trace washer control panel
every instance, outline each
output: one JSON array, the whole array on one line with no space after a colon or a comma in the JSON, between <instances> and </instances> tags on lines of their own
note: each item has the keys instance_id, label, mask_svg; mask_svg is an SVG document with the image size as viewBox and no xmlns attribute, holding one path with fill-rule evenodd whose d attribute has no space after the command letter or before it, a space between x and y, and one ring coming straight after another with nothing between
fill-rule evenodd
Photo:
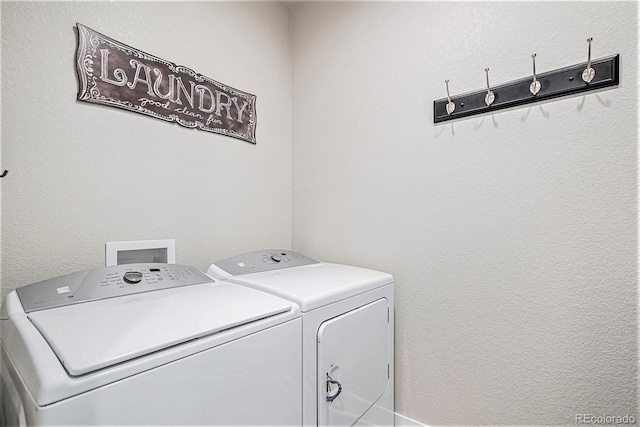
<instances>
[{"instance_id":1,"label":"washer control panel","mask_svg":"<svg viewBox=\"0 0 640 427\"><path fill-rule=\"evenodd\" d=\"M213 281L210 277L193 267L173 264L152 264L129 264L105 267L73 273L20 287L16 291L26 313L27 312L63 306L96 300L176 287L205 283Z\"/></svg>"},{"instance_id":2,"label":"washer control panel","mask_svg":"<svg viewBox=\"0 0 640 427\"><path fill-rule=\"evenodd\" d=\"M298 253L292 251L276 249L266 250L251 252L236 256L223 260L214 263L214 265L233 276L288 268L318 263L318 261L308 258Z\"/></svg>"}]
</instances>

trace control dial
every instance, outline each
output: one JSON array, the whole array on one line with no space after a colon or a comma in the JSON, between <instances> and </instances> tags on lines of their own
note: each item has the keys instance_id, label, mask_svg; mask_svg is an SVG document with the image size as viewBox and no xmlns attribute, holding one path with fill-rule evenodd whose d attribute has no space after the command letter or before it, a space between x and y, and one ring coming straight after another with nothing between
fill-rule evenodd
<instances>
[{"instance_id":1,"label":"control dial","mask_svg":"<svg viewBox=\"0 0 640 427\"><path fill-rule=\"evenodd\" d=\"M272 253L271 255L271 259L276 262L280 262L282 259L282 257L280 253Z\"/></svg>"},{"instance_id":2,"label":"control dial","mask_svg":"<svg viewBox=\"0 0 640 427\"><path fill-rule=\"evenodd\" d=\"M137 271L129 271L124 274L123 279L126 282L132 284L136 284L142 281L143 275L141 272Z\"/></svg>"}]
</instances>

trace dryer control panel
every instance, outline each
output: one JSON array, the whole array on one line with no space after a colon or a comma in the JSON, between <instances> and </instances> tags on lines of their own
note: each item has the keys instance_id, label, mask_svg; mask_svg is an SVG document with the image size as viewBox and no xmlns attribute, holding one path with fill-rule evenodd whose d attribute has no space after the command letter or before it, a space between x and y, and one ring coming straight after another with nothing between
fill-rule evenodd
<instances>
[{"instance_id":1,"label":"dryer control panel","mask_svg":"<svg viewBox=\"0 0 640 427\"><path fill-rule=\"evenodd\" d=\"M205 283L213 281L210 277L193 267L181 265L149 263L150 264L128 264L98 268L74 273L20 287L16 291L26 313L33 311L138 293L183 286Z\"/></svg>"},{"instance_id":2,"label":"dryer control panel","mask_svg":"<svg viewBox=\"0 0 640 427\"><path fill-rule=\"evenodd\" d=\"M214 263L214 265L233 276L281 269L313 264L318 264L318 261L306 257L298 253L292 251L277 249L266 250L251 252L225 259Z\"/></svg>"}]
</instances>

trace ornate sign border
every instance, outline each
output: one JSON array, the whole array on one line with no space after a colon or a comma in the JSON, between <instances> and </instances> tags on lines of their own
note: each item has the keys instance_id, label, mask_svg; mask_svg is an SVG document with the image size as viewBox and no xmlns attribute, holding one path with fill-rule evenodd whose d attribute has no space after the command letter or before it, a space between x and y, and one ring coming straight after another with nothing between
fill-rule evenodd
<instances>
[{"instance_id":1,"label":"ornate sign border","mask_svg":"<svg viewBox=\"0 0 640 427\"><path fill-rule=\"evenodd\" d=\"M182 126L220 134L240 139L255 144L256 114L255 108L256 96L236 89L199 74L184 66L179 66L116 41L77 22L78 34L78 45L76 62L79 85L77 100L120 108L171 122L176 122Z\"/></svg>"}]
</instances>

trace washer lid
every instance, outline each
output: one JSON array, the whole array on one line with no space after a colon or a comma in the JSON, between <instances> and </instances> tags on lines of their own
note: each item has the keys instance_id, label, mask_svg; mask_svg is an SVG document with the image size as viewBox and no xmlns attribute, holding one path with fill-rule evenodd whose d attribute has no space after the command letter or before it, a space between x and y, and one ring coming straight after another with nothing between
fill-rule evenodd
<instances>
[{"instance_id":1,"label":"washer lid","mask_svg":"<svg viewBox=\"0 0 640 427\"><path fill-rule=\"evenodd\" d=\"M155 291L101 300L29 313L28 317L46 340L70 375L78 376L192 340L292 310L292 303L255 290L227 283L216 282Z\"/></svg>"}]
</instances>

